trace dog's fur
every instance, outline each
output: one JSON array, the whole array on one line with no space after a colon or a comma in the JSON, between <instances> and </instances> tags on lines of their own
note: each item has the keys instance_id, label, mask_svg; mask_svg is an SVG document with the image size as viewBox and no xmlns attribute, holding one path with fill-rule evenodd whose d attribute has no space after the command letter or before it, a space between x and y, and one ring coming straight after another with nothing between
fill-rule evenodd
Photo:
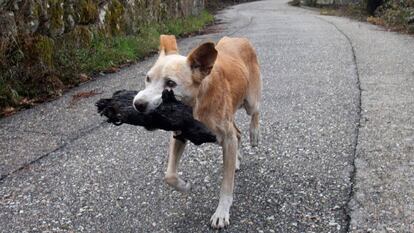
<instances>
[{"instance_id":1,"label":"dog's fur","mask_svg":"<svg viewBox=\"0 0 414 233\"><path fill-rule=\"evenodd\" d=\"M160 40L160 54L158 59L147 75L146 86L134 99L134 106L141 105L140 111L149 111L157 107L161 102L161 95L164 89L173 89L178 99L193 107L194 118L202 122L216 135L218 144L222 146L224 171L218 207L211 218L211 225L215 228L222 228L229 224L229 213L233 200L233 194L235 170L239 168L241 131L236 126L234 118L235 112L242 106L251 117L250 126L250 141L252 146L257 146L259 137L259 106L261 95L261 82L258 62L256 54L251 44L247 39L223 37L216 45L210 42L201 45L195 49L186 57L178 54L177 44L174 36L161 35ZM167 183L176 189L185 192L190 190L190 184L179 177L177 170L178 163L185 148L185 144L171 136L168 164L165 179ZM141 107L145 105L145 110Z\"/></svg>"}]
</instances>

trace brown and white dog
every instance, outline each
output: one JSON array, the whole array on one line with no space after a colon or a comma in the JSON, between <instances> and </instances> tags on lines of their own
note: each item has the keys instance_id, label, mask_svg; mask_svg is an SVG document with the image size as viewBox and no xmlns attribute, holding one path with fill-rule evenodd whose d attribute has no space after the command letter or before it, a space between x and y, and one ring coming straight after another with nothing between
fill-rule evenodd
<instances>
[{"instance_id":1,"label":"brown and white dog","mask_svg":"<svg viewBox=\"0 0 414 233\"><path fill-rule=\"evenodd\" d=\"M250 138L251 146L257 146L259 134L259 109L261 94L261 83L258 60L254 49L249 41L243 38L234 38L224 37L216 44L209 42L202 44L191 52L187 57L179 55L175 37L163 34L160 38L160 51L159 58L147 74L145 82L145 89L139 92L134 99L134 106L138 111L147 112L157 107L161 102L161 95L164 89L173 89L177 99L193 107L194 118L204 123L217 137L218 144L222 146L224 171L218 206L210 221L213 228L222 228L229 224L229 213L233 200L233 194L235 170L239 168L241 133L235 123L235 113L239 108L243 107L251 118L250 125ZM169 185L180 191L185 192L189 191L190 184L181 179L177 172L178 164L186 144L174 139L171 135L168 164L165 180Z\"/></svg>"}]
</instances>

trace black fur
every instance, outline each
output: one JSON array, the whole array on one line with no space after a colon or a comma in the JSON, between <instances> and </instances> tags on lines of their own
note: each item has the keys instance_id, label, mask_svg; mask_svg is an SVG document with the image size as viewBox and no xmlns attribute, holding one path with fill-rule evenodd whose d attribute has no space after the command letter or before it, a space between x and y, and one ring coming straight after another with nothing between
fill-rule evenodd
<instances>
[{"instance_id":1,"label":"black fur","mask_svg":"<svg viewBox=\"0 0 414 233\"><path fill-rule=\"evenodd\" d=\"M120 125L124 123L133 125L142 126L148 130L162 129L168 131L181 131L181 134L174 137L184 142L187 139L196 145L211 142L216 142L216 136L199 121L193 118L191 107L177 100L172 90L164 90L162 94L162 103L153 111L147 114L141 113L135 110L133 106L133 100L138 92L136 91L121 90L114 93L111 99L100 99L96 104L99 113L107 117L107 121L116 125Z\"/></svg>"}]
</instances>

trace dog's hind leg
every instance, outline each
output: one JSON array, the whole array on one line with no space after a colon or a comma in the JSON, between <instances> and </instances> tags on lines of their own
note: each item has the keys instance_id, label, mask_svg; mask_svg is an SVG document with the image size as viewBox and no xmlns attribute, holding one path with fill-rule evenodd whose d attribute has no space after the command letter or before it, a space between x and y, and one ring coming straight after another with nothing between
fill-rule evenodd
<instances>
[{"instance_id":1,"label":"dog's hind leg","mask_svg":"<svg viewBox=\"0 0 414 233\"><path fill-rule=\"evenodd\" d=\"M248 115L251 116L249 132L250 136L250 143L252 147L254 147L258 146L259 140L260 129L259 128L259 111L260 101L261 89L260 78L259 81L258 87L254 88L251 88L248 92L245 100L243 105Z\"/></svg>"},{"instance_id":2,"label":"dog's hind leg","mask_svg":"<svg viewBox=\"0 0 414 233\"><path fill-rule=\"evenodd\" d=\"M260 130L259 127L259 115L258 104L256 101L252 101L246 100L244 104L244 107L248 115L251 116L249 132L251 146L254 147L258 146Z\"/></svg>"},{"instance_id":3,"label":"dog's hind leg","mask_svg":"<svg viewBox=\"0 0 414 233\"><path fill-rule=\"evenodd\" d=\"M259 128L259 112L257 111L251 115L250 130L249 128L250 138L250 142L252 147L254 147L258 146L259 140L260 129Z\"/></svg>"},{"instance_id":4,"label":"dog's hind leg","mask_svg":"<svg viewBox=\"0 0 414 233\"><path fill-rule=\"evenodd\" d=\"M187 192L189 191L191 187L190 183L189 183L185 181L180 178L177 172L177 168L181 157L184 151L186 144L186 143L176 139L173 136L174 134L171 135L170 143L169 154L167 170L165 177L165 181L171 186L177 190L183 192Z\"/></svg>"},{"instance_id":5,"label":"dog's hind leg","mask_svg":"<svg viewBox=\"0 0 414 233\"><path fill-rule=\"evenodd\" d=\"M240 129L239 129L234 121L233 120L233 125L236 131L237 140L238 142L237 154L236 163L236 171L240 170L240 162L242 158L241 149L242 145L241 138L241 133Z\"/></svg>"}]
</instances>

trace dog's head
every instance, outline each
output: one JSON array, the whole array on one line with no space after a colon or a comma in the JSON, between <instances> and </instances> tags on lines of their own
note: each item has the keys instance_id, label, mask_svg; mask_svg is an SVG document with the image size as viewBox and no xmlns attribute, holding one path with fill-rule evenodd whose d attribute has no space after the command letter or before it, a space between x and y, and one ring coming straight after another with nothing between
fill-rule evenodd
<instances>
[{"instance_id":1,"label":"dog's head","mask_svg":"<svg viewBox=\"0 0 414 233\"><path fill-rule=\"evenodd\" d=\"M162 92L166 89L173 89L177 99L188 105L193 106L195 98L202 80L210 74L217 56L217 52L214 43L208 42L201 45L192 51L187 57L178 54L178 50L175 37L170 35L160 35L160 46L159 57L151 69L147 73L145 80L145 88L136 95L133 101L134 107L141 112L148 112L158 107L162 101Z\"/></svg>"}]
</instances>

